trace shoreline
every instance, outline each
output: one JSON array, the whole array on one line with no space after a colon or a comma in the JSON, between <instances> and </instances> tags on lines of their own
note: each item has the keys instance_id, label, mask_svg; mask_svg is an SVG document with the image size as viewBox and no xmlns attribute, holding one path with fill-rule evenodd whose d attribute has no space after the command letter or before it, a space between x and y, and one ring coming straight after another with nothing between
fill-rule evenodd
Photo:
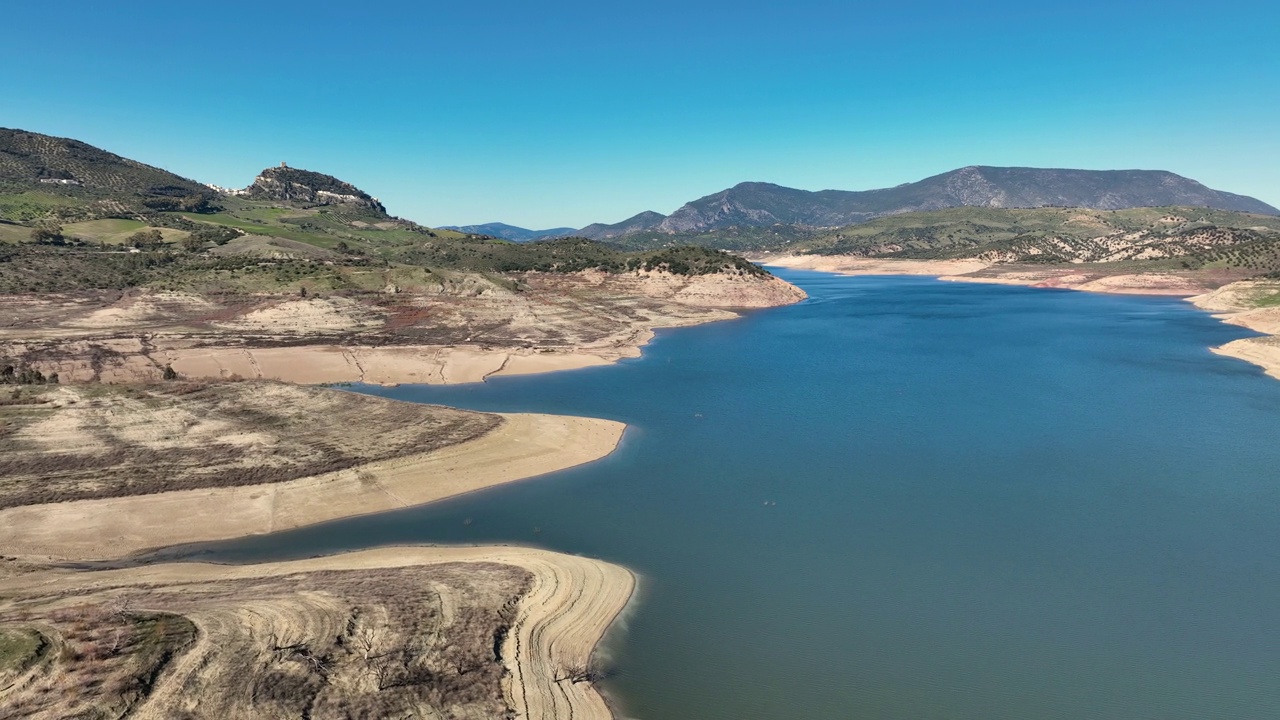
<instances>
[{"instance_id":1,"label":"shoreline","mask_svg":"<svg viewBox=\"0 0 1280 720\"><path fill-rule=\"evenodd\" d=\"M356 383L389 386L404 384L453 385L485 382L492 377L532 375L614 365L624 359L639 358L658 331L739 319L743 313L725 310L723 314L635 328L630 339L620 346L544 352L528 350L485 349L479 346L435 346L309 345L274 348L248 348L220 347L185 350L167 350L155 353L162 365L167 363L184 378L272 380L296 384L323 384ZM154 364L148 360L141 372L153 372Z\"/></svg>"},{"instance_id":2,"label":"shoreline","mask_svg":"<svg viewBox=\"0 0 1280 720\"><path fill-rule=\"evenodd\" d=\"M538 414L495 413L504 423L480 437L441 449L278 483L189 490L0 508L0 576L6 577L6 596L24 582L61 583L72 592L97 593L111 577L177 578L203 572L210 577L289 575L311 568L388 567L456 562L510 564L530 572L533 585L515 602L516 620L501 642L502 695L518 717L614 719L614 712L593 681L592 655L635 596L637 578L630 570L606 562L537 549L505 546L382 548L296 561L230 566L189 563L128 564L97 570L49 567L49 563L123 560L156 549L255 535L424 504L588 463L613 453L623 438L626 424L602 419ZM746 310L799 302L806 294L781 280L770 278L763 291L725 293L725 288L706 278L673 289L688 296L689 311L648 312L605 339L543 352L531 346L326 344L211 347L166 333L105 339L99 344L113 360L106 368L73 356L34 364L69 380L133 383L158 380L162 367L188 378L276 380L298 385L357 382L391 385L403 383L448 384L482 382L491 376L532 374L604 365L639 356L658 330L740 318ZM89 348L91 338L68 339Z\"/></svg>"},{"instance_id":3,"label":"shoreline","mask_svg":"<svg viewBox=\"0 0 1280 720\"><path fill-rule=\"evenodd\" d=\"M514 617L501 645L502 664L509 670L502 681L503 693L519 717L541 720L571 717L593 720L611 720L614 716L605 699L591 682L575 681L565 674L571 668L587 668L599 643L633 597L636 586L635 574L620 566L597 560L519 546L444 547L436 546L394 546L291 561L236 565L178 562L93 571L50 569L6 577L4 596L20 597L24 591L47 595L58 592L103 594L124 586L160 588L177 584L280 577L320 571L365 571L451 563L496 563L519 567L532 575L532 585L516 604Z\"/></svg>"},{"instance_id":4,"label":"shoreline","mask_svg":"<svg viewBox=\"0 0 1280 720\"><path fill-rule=\"evenodd\" d=\"M696 317L665 318L660 322L636 323L624 336L604 343L553 350L493 347L476 344L450 345L417 344L385 345L367 343L347 344L320 341L310 344L208 345L183 338L158 334L147 336L145 343L134 337L101 339L81 338L69 340L67 358L34 360L29 364L47 375L57 373L64 383L101 382L119 384L159 382L168 366L183 380L242 381L268 380L301 385L356 383L389 386L404 384L452 385L484 382L492 377L530 375L612 365L624 359L638 358L659 331L738 319L753 308L727 309L713 308ZM90 346L105 348L111 356L106 363L95 365L86 359ZM38 347L41 341L29 341L21 350Z\"/></svg>"},{"instance_id":5,"label":"shoreline","mask_svg":"<svg viewBox=\"0 0 1280 720\"><path fill-rule=\"evenodd\" d=\"M482 298L433 296L403 299L394 311L345 298L252 297L239 304L218 303L194 294L141 291L117 299L77 302L73 297L39 300L24 296L0 296L0 302L14 313L17 331L0 331L0 349L47 375L57 373L64 382L136 383L162 380L167 368L186 379L273 380L302 384L456 384L482 382L491 376L524 375L607 365L638 356L657 330L735 319L752 310L797 303L806 297L803 291L775 277L711 276L681 277L658 273L618 276L588 271L566 275L525 274L530 292ZM48 323L51 312L63 316L56 324ZM428 314L435 326L423 324Z\"/></svg>"},{"instance_id":6,"label":"shoreline","mask_svg":"<svg viewBox=\"0 0 1280 720\"><path fill-rule=\"evenodd\" d=\"M278 483L199 489L11 507L0 510L0 545L8 555L64 561L109 560L170 546L243 537L424 504L581 465L607 456L619 445L626 425L603 419L537 414L499 414L505 421L495 429L475 439L441 449Z\"/></svg>"},{"instance_id":7,"label":"shoreline","mask_svg":"<svg viewBox=\"0 0 1280 720\"><path fill-rule=\"evenodd\" d=\"M524 413L500 415L504 423L478 438L429 452L274 484L191 490L13 507L0 510L0 544L6 557L19 564L118 560L163 547L247 536L424 504L581 465L608 456L620 444L626 425L604 419ZM520 717L551 720L562 717L613 720L613 712L592 682L571 680L568 669L589 668L594 651L633 596L637 581L630 569L597 560L532 548L499 545L470 547L406 546L361 550L301 560L232 565L170 561L98 570L51 568L5 575L5 596L15 597L28 585L43 592L64 585L69 593L101 591L115 581L157 585L167 582L289 575L310 570L377 569L429 564L498 562L522 568L532 575L533 585L517 602L515 619L502 644L503 692Z\"/></svg>"},{"instance_id":8,"label":"shoreline","mask_svg":"<svg viewBox=\"0 0 1280 720\"><path fill-rule=\"evenodd\" d=\"M978 260L912 260L870 259L839 256L801 256L756 257L761 264L786 268L810 270L850 276L914 275L936 278L941 281L1012 285L1037 288L1065 289L1084 292L1179 297L1223 322L1240 326L1260 334L1256 337L1238 339L1209 349L1213 353L1247 362L1261 368L1270 377L1280 380L1280 308L1248 308L1232 302L1237 295L1226 291L1234 285L1251 285L1253 281L1238 281L1216 289L1183 276L1166 273L1131 273L1097 277L1066 268L1053 268L1042 270L1013 269L993 275L971 275L976 272L988 271L1000 266Z\"/></svg>"}]
</instances>

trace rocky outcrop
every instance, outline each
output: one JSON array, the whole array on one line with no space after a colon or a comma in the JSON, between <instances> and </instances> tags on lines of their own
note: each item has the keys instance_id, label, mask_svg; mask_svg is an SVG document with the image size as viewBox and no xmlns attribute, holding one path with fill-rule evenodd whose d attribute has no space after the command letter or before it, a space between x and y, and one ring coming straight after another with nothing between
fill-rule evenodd
<instances>
[{"instance_id":1,"label":"rocky outcrop","mask_svg":"<svg viewBox=\"0 0 1280 720\"><path fill-rule=\"evenodd\" d=\"M354 186L329 175L282 166L263 170L249 187L239 194L252 199L315 205L346 205L358 207L379 215L386 215L386 210L380 201Z\"/></svg>"}]
</instances>

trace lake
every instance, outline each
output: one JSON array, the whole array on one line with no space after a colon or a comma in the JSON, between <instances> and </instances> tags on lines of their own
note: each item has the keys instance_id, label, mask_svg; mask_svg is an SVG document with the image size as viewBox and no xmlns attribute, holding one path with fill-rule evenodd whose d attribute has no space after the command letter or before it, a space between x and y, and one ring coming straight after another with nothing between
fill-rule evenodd
<instances>
[{"instance_id":1,"label":"lake","mask_svg":"<svg viewBox=\"0 0 1280 720\"><path fill-rule=\"evenodd\" d=\"M614 675L603 686L626 718L662 719L921 718L1280 718L1280 384L1246 363L1213 355L1207 348L1248 334L1175 299L1114 296L897 277L857 278L779 270L812 295L800 305L751 313L739 320L661 332L641 358L606 367L539 376L497 378L479 386L359 388L382 396L485 410L550 412L618 419L631 425L618 452L598 463L424 507L212 545L190 557L243 562L410 542L528 544L620 562L642 576L639 598L603 649Z\"/></svg>"}]
</instances>

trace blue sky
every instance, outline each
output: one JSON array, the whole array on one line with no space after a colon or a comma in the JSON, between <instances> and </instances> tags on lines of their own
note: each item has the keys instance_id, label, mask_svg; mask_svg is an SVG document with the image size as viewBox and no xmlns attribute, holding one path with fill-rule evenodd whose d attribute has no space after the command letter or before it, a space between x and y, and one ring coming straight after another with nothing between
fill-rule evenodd
<instances>
[{"instance_id":1,"label":"blue sky","mask_svg":"<svg viewBox=\"0 0 1280 720\"><path fill-rule=\"evenodd\" d=\"M534 228L617 221L643 210L671 211L684 202L750 179L809 189L887 187L970 164L1169 170L1280 206L1280 6L1262 2L1030 2L909 0L874 4L820 0L679 2L237 2L203 3L15 0L5 6L6 41L0 45L0 125L72 137L201 181L242 188L261 168L281 162L336 175L383 199L392 213L433 225L503 221Z\"/></svg>"}]
</instances>

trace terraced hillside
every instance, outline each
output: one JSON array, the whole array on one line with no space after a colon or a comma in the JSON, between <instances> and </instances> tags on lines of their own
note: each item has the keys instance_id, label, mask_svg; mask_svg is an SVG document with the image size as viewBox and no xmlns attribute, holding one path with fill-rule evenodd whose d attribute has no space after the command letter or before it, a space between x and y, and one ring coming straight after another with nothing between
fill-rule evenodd
<instances>
[{"instance_id":1,"label":"terraced hillside","mask_svg":"<svg viewBox=\"0 0 1280 720\"><path fill-rule=\"evenodd\" d=\"M407 717L492 718L513 716L502 682L507 673L498 649L512 626L518 600L531 588L532 573L509 564L474 562L405 567L322 570L255 577L220 577L214 569L205 576L158 583L150 576L131 583L119 572L85 590L66 574L52 576L61 585L16 598L8 588L0 598L0 704L6 717L88 718Z\"/></svg>"},{"instance_id":2,"label":"terraced hillside","mask_svg":"<svg viewBox=\"0 0 1280 720\"><path fill-rule=\"evenodd\" d=\"M795 249L805 253L903 259L975 259L996 263L1062 264L1071 263L1147 263L1153 266L1192 269L1221 266L1262 273L1280 271L1280 218L1202 208L1168 207L1106 211L1060 208L998 210L978 208L962 208L901 215L813 235L795 244Z\"/></svg>"},{"instance_id":3,"label":"terraced hillside","mask_svg":"<svg viewBox=\"0 0 1280 720\"><path fill-rule=\"evenodd\" d=\"M641 233L609 241L612 246L634 250L680 243L757 254L810 254L869 258L928 260L972 259L1001 264L1122 264L1163 269L1231 268L1247 273L1262 274L1280 271L1280 217L1193 207L1156 207L1107 211L1076 208L1005 209L966 207L900 214L835 229L825 229L780 225L769 227L737 227L696 234Z\"/></svg>"},{"instance_id":4,"label":"terraced hillside","mask_svg":"<svg viewBox=\"0 0 1280 720\"><path fill-rule=\"evenodd\" d=\"M214 194L207 187L167 171L116 155L76 140L49 136L20 130L0 128L0 197L0 218L21 222L49 219L88 219L117 216L130 217L159 211L183 209L197 211L208 210Z\"/></svg>"}]
</instances>

